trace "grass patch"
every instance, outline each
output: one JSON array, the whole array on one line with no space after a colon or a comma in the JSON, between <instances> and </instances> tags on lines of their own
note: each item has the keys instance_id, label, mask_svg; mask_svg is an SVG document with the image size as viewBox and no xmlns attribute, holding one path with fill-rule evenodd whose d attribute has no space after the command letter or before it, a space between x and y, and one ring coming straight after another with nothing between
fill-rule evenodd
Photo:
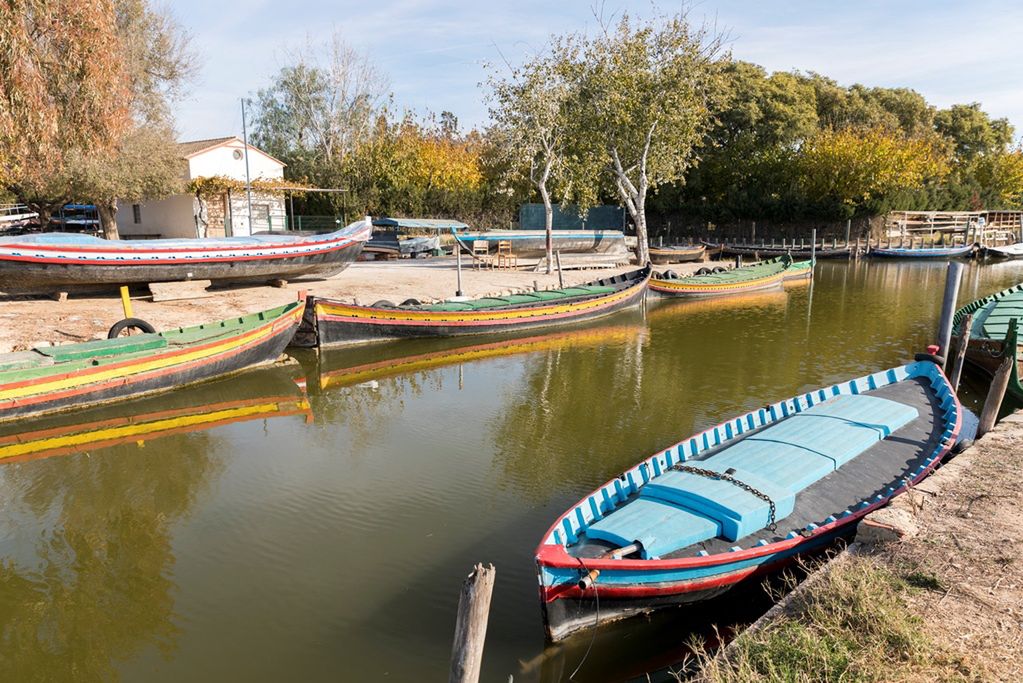
<instances>
[{"instance_id":1,"label":"grass patch","mask_svg":"<svg viewBox=\"0 0 1023 683\"><path fill-rule=\"evenodd\" d=\"M976 676L963 661L940 650L924 632L921 620L906 607L905 594L914 588L941 589L938 578L919 571L899 574L864 557L848 556L796 597L787 613L756 632L742 634L731 645L727 657L714 657L704 651L697 655L702 665L701 678L718 683L757 681L824 681L975 680Z\"/></svg>"}]
</instances>

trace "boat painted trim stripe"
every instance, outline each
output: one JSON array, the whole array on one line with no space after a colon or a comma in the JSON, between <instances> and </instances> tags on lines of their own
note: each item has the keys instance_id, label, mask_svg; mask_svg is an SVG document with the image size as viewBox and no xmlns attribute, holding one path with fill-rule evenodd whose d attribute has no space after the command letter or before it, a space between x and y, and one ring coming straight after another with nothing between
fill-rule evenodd
<instances>
[{"instance_id":1,"label":"boat painted trim stripe","mask_svg":"<svg viewBox=\"0 0 1023 683\"><path fill-rule=\"evenodd\" d=\"M765 277L731 283L716 283L712 284L686 283L685 278L677 282L672 280L651 279L649 285L652 290L673 293L693 293L737 291L757 286L769 284L780 281L785 275L786 270Z\"/></svg>"},{"instance_id":2,"label":"boat painted trim stripe","mask_svg":"<svg viewBox=\"0 0 1023 683\"><path fill-rule=\"evenodd\" d=\"M581 302L552 306L537 306L510 310L437 312L402 311L397 309L383 309L340 304L328 301L316 300L315 307L317 318L325 322L339 322L381 325L433 326L437 325L456 326L495 325L534 319L558 319L581 313L593 311L608 307L631 297L647 283L643 282L602 298L594 297Z\"/></svg>"},{"instance_id":3,"label":"boat painted trim stripe","mask_svg":"<svg viewBox=\"0 0 1023 683\"><path fill-rule=\"evenodd\" d=\"M0 409L37 403L81 394L121 383L127 384L169 373L192 361L199 361L200 366L218 360L223 356L231 356L273 337L290 327L298 325L304 308L303 302L290 311L244 334L235 335L227 339L189 347L164 354L155 354L95 368L84 372L80 370L55 376L47 381L41 381L37 378L9 384L0 388ZM66 390L75 387L83 387L73 391Z\"/></svg>"}]
</instances>

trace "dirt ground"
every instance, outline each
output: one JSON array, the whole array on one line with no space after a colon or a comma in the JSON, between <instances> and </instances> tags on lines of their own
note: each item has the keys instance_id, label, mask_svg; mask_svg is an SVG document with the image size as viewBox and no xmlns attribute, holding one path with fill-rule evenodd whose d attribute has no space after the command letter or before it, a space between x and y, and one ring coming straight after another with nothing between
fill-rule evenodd
<instances>
[{"instance_id":1,"label":"dirt ground","mask_svg":"<svg viewBox=\"0 0 1023 683\"><path fill-rule=\"evenodd\" d=\"M274 307L295 300L301 290L321 296L368 304L383 299L398 303L410 298L422 300L447 298L455 295L457 277L454 258L386 262L358 262L330 279L289 282L285 287L255 286L210 289L210 297L154 303L151 296L131 298L134 316L150 322L158 330L207 322ZM58 344L104 338L111 325L124 317L120 297L115 293L102 296L72 294L64 303L48 298L0 297L0 353L26 349L43 344ZM531 269L501 270L462 268L462 290L464 295L473 297L532 288L535 281L542 288L558 287L558 274L533 273ZM630 270L634 267L596 270L566 270L563 277L566 285L576 284ZM680 273L689 273L702 265L697 263L672 265L672 269Z\"/></svg>"},{"instance_id":2,"label":"dirt ground","mask_svg":"<svg viewBox=\"0 0 1023 683\"><path fill-rule=\"evenodd\" d=\"M1023 681L1023 490L1019 483L1023 475L1023 411L1000 422L998 427L915 488L911 497L903 496L898 505L913 514L919 532L890 548L893 560L908 562L933 579L931 589L912 594L910 605L934 641L978 665L986 681Z\"/></svg>"}]
</instances>

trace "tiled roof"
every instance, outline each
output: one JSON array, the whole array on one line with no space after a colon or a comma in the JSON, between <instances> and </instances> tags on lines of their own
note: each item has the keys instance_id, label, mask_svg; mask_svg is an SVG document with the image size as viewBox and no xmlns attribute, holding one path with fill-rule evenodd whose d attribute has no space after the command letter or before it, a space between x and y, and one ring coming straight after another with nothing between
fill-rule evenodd
<instances>
[{"instance_id":1,"label":"tiled roof","mask_svg":"<svg viewBox=\"0 0 1023 683\"><path fill-rule=\"evenodd\" d=\"M188 157L203 151L236 139L236 136L223 137L191 141L178 142L179 151L182 157Z\"/></svg>"}]
</instances>

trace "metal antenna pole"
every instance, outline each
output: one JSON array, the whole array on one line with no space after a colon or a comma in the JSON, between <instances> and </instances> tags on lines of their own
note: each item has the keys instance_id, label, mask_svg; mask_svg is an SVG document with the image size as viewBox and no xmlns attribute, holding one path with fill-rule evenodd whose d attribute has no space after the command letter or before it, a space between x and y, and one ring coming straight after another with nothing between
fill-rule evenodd
<instances>
[{"instance_id":1,"label":"metal antenna pole","mask_svg":"<svg viewBox=\"0 0 1023 683\"><path fill-rule=\"evenodd\" d=\"M242 117L243 129L244 156L245 164L247 205L248 215L248 226L249 234L253 233L251 184L250 179L247 133L246 118L245 98L241 98Z\"/></svg>"}]
</instances>

